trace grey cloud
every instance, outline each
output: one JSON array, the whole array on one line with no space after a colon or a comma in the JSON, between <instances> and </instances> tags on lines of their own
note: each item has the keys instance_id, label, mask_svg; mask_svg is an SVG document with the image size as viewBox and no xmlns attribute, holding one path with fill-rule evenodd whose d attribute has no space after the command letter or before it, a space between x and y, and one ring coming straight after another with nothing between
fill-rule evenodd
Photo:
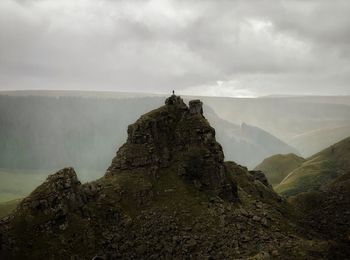
<instances>
[{"instance_id":1,"label":"grey cloud","mask_svg":"<svg viewBox=\"0 0 350 260\"><path fill-rule=\"evenodd\" d=\"M215 88L227 88L224 95L234 95L238 93L251 93L255 95L282 94L350 94L349 81L350 63L349 56L350 44L349 19L350 4L346 0L326 1L239 1L208 1L128 1L92 0L76 1L32 0L26 1L2 0L0 6L0 89L27 89L36 88L134 91L167 92L174 88L184 92L206 88L210 94L215 94ZM226 83L218 86L217 80Z\"/></svg>"}]
</instances>

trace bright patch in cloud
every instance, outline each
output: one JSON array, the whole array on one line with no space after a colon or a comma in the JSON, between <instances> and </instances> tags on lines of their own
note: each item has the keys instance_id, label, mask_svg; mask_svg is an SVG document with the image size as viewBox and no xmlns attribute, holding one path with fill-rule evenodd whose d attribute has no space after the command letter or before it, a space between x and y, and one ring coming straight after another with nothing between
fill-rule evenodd
<instances>
[{"instance_id":1,"label":"bright patch in cloud","mask_svg":"<svg viewBox=\"0 0 350 260\"><path fill-rule=\"evenodd\" d=\"M254 93L247 88L245 88L237 81L217 81L217 84L209 85L195 86L187 88L183 90L182 89L180 94L186 95L207 96L235 97L240 98L253 98L257 97L256 93Z\"/></svg>"}]
</instances>

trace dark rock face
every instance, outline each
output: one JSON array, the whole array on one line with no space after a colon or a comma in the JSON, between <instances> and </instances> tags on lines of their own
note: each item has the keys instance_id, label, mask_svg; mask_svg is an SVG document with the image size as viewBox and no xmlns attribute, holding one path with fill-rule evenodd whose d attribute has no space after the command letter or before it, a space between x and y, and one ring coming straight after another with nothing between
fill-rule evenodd
<instances>
[{"instance_id":1,"label":"dark rock face","mask_svg":"<svg viewBox=\"0 0 350 260\"><path fill-rule=\"evenodd\" d=\"M265 186L272 187L269 183L265 175L262 171L256 170L252 171L249 171L250 175L251 176L253 180L257 180L264 184Z\"/></svg>"},{"instance_id":2,"label":"dark rock face","mask_svg":"<svg viewBox=\"0 0 350 260\"><path fill-rule=\"evenodd\" d=\"M199 114L203 115L203 107L202 109L203 103L199 100L193 100L189 102L189 110L191 114Z\"/></svg>"},{"instance_id":3,"label":"dark rock face","mask_svg":"<svg viewBox=\"0 0 350 260\"><path fill-rule=\"evenodd\" d=\"M203 115L202 102L198 100L190 101L190 107L187 106L180 97L174 95L165 100L165 106L144 115L133 124L128 127L128 137L127 141L119 150L107 172L107 175L117 174L121 171L131 170L138 168L146 169L148 173L152 174L156 177L159 173L159 169L171 167L181 176L187 180L194 183L197 188L215 191L225 197L232 198L236 197L236 185L227 179L224 164L224 156L221 145L215 141L215 131L209 124Z\"/></svg>"},{"instance_id":4,"label":"dark rock face","mask_svg":"<svg viewBox=\"0 0 350 260\"><path fill-rule=\"evenodd\" d=\"M82 216L87 215L85 206L88 197L81 184L73 168L65 168L49 176L45 182L37 188L26 198L18 205L17 212L20 213L25 212L27 217L41 215L51 218L50 224L53 226L57 226L62 230L66 229L68 225L67 214L74 212ZM47 225L45 228L50 229Z\"/></svg>"},{"instance_id":5,"label":"dark rock face","mask_svg":"<svg viewBox=\"0 0 350 260\"><path fill-rule=\"evenodd\" d=\"M85 199L82 197L81 190L81 184L73 168L64 168L56 173L48 176L47 180L40 186L32 192L30 196L24 199L20 205L20 209L29 209L33 211L49 209L53 209L58 208L61 202L65 202L74 208L82 205Z\"/></svg>"},{"instance_id":6,"label":"dark rock face","mask_svg":"<svg viewBox=\"0 0 350 260\"><path fill-rule=\"evenodd\" d=\"M96 191L93 185L81 185L73 168L65 168L49 176L44 183L39 186L27 197L22 200L13 214L5 218L0 221L1 244L0 253L0 259L11 259L12 254L16 255L18 250L22 251L20 254L24 256L23 251L29 251L33 246L31 239L45 241L46 237L51 237L56 233L68 231L75 227L72 223L72 216L82 219L89 219L89 211L86 205L88 201ZM27 244L27 248L18 249L19 241L25 241ZM21 223L21 228L14 228L14 223ZM7 235L11 234L12 238ZM8 252L11 252L8 257Z\"/></svg>"}]
</instances>

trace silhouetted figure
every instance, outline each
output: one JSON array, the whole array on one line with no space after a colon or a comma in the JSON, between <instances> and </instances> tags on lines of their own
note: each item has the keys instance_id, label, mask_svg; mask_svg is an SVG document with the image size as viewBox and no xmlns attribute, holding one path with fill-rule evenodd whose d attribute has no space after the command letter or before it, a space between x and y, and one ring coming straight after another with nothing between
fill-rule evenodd
<instances>
[{"instance_id":1,"label":"silhouetted figure","mask_svg":"<svg viewBox=\"0 0 350 260\"><path fill-rule=\"evenodd\" d=\"M173 89L172 94L175 95L175 91Z\"/></svg>"}]
</instances>

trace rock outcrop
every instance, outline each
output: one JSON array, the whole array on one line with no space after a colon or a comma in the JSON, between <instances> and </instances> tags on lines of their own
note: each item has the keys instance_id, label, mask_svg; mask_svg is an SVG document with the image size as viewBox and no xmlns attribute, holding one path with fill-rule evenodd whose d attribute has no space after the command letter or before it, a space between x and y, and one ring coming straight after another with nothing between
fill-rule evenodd
<instances>
[{"instance_id":1,"label":"rock outcrop","mask_svg":"<svg viewBox=\"0 0 350 260\"><path fill-rule=\"evenodd\" d=\"M224 156L221 145L215 140L215 132L203 115L202 101L198 100L190 101L189 108L179 96L172 95L165 102L165 106L159 108L144 115L133 124L128 127L128 137L127 141L119 150L107 172L107 176L118 174L122 171L129 171L134 169L141 168L149 174L157 178L159 174L159 169L172 167L171 169L187 180L194 183L199 189L214 191L221 196L229 199L233 199L237 197L237 191L236 184L229 180L224 166Z\"/></svg>"},{"instance_id":2,"label":"rock outcrop","mask_svg":"<svg viewBox=\"0 0 350 260\"><path fill-rule=\"evenodd\" d=\"M18 210L35 213L39 211L45 213L54 214L54 215L58 214L59 216L65 212L82 208L86 201L81 185L73 168L65 168L49 176L44 183L37 188L26 198L19 204Z\"/></svg>"}]
</instances>

